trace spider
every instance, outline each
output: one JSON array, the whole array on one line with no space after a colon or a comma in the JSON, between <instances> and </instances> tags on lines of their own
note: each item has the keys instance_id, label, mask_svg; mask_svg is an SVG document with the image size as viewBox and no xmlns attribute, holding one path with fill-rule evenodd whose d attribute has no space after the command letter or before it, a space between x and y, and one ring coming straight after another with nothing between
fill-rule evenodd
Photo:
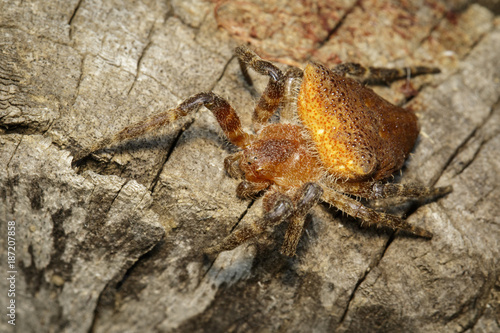
<instances>
[{"instance_id":1,"label":"spider","mask_svg":"<svg viewBox=\"0 0 500 333\"><path fill-rule=\"evenodd\" d=\"M293 67L283 71L245 46L234 49L245 80L252 84L247 68L269 77L269 81L253 113L253 133L243 130L238 114L225 99L211 92L202 92L189 97L174 109L158 113L92 145L75 155L75 162L109 145L132 139L174 122L204 106L213 113L227 139L240 150L224 159L224 166L229 176L241 180L236 190L238 198L251 198L263 193L263 216L251 224L240 227L217 244L204 250L209 255L232 249L287 220L288 225L280 252L287 256L294 256L304 227L305 216L314 205L322 201L365 223L406 231L417 236L429 239L433 236L431 232L410 224L400 217L377 211L362 204L357 198L363 199L434 197L445 195L452 190L450 186L435 188L412 184L404 185L385 182L393 173L400 170L413 147L419 132L416 116L410 111L394 105L379 96L363 83L390 82L407 76L407 71L413 75L439 73L437 68L413 67L406 70L398 69L366 68L354 63L344 63L332 69L311 61L303 70ZM270 118L280 109L281 123L270 123Z\"/></svg>"}]
</instances>

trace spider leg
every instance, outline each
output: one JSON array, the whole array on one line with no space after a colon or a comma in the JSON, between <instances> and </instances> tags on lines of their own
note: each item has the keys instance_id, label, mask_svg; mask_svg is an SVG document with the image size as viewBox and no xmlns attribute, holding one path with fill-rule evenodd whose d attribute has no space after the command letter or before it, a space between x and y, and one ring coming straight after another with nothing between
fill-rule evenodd
<instances>
[{"instance_id":1,"label":"spider leg","mask_svg":"<svg viewBox=\"0 0 500 333\"><path fill-rule=\"evenodd\" d=\"M280 69L270 62L262 59L254 52L245 46L240 46L235 49L235 53L238 58L241 70L246 81L250 84L252 83L250 76L248 74L248 67L250 67L258 73L260 74L269 76L269 82L258 103L254 111L253 118L254 129L257 131L265 124L278 108L284 93L285 82L283 73Z\"/></svg>"},{"instance_id":2,"label":"spider leg","mask_svg":"<svg viewBox=\"0 0 500 333\"><path fill-rule=\"evenodd\" d=\"M300 238L302 234L305 221L305 216L312 207L320 200L323 193L322 187L314 183L306 183L297 191L295 211L289 219L289 224L285 235L283 244L281 249L281 253L291 257L295 255L296 249Z\"/></svg>"},{"instance_id":3,"label":"spider leg","mask_svg":"<svg viewBox=\"0 0 500 333\"><path fill-rule=\"evenodd\" d=\"M303 71L296 67L291 67L285 72L285 76L284 80L285 82L284 95L282 99L280 115L281 119L288 120L293 120L296 115L297 103L297 97L300 90L301 85L303 76Z\"/></svg>"},{"instance_id":4,"label":"spider leg","mask_svg":"<svg viewBox=\"0 0 500 333\"><path fill-rule=\"evenodd\" d=\"M207 254L215 254L223 251L232 250L244 242L264 232L267 228L276 226L289 217L293 211L293 205L291 199L280 193L274 193L270 196L266 196L268 200L273 202L266 204L271 206L266 214L260 219L251 224L242 227L233 232L216 245L208 248L203 251Z\"/></svg>"},{"instance_id":5,"label":"spider leg","mask_svg":"<svg viewBox=\"0 0 500 333\"><path fill-rule=\"evenodd\" d=\"M422 228L410 224L406 221L396 216L379 212L376 211L363 205L357 200L350 198L327 187L323 187L324 192L322 200L334 206L352 217L359 218L364 222L371 224L375 224L379 226L385 226L394 229L398 229L406 231L418 236L431 239L433 234Z\"/></svg>"},{"instance_id":6,"label":"spider leg","mask_svg":"<svg viewBox=\"0 0 500 333\"><path fill-rule=\"evenodd\" d=\"M337 74L344 76L348 75L353 78L363 83L370 84L387 84L398 80L407 78L409 76L415 76L427 74L436 74L441 72L440 69L434 67L416 66L411 66L403 68L364 67L357 63L351 63L349 62L340 64L334 67L333 71Z\"/></svg>"},{"instance_id":7,"label":"spider leg","mask_svg":"<svg viewBox=\"0 0 500 333\"><path fill-rule=\"evenodd\" d=\"M199 107L203 105L213 113L228 140L237 146L243 148L251 141L252 135L243 131L240 120L235 111L227 101L221 97L211 92L205 92L196 94L190 97L173 109L158 113L148 118L130 126L126 127L117 133L102 140L89 147L82 150L73 156L75 162L94 152L116 143L136 138L144 134L174 122L178 119L198 110Z\"/></svg>"},{"instance_id":8,"label":"spider leg","mask_svg":"<svg viewBox=\"0 0 500 333\"><path fill-rule=\"evenodd\" d=\"M398 197L415 198L430 198L439 197L447 194L452 191L452 186L440 187L431 187L414 184L400 184L388 183L374 182L372 183L329 183L328 185L334 188L338 188L341 192L362 197L368 199L378 199Z\"/></svg>"}]
</instances>

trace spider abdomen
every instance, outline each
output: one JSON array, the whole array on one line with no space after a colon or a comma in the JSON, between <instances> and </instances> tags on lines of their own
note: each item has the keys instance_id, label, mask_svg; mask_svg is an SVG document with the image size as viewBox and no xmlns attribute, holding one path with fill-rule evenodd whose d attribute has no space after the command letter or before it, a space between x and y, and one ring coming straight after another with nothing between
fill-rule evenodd
<instances>
[{"instance_id":1,"label":"spider abdomen","mask_svg":"<svg viewBox=\"0 0 500 333\"><path fill-rule=\"evenodd\" d=\"M354 181L370 178L375 180L389 177L392 173L401 168L406 158L412 149L418 135L417 118L412 112L391 104L360 83L352 79L337 75L327 68L315 63L307 65L304 71L304 77L298 99L298 115L311 136L322 163L326 170L337 178Z\"/></svg>"}]
</instances>

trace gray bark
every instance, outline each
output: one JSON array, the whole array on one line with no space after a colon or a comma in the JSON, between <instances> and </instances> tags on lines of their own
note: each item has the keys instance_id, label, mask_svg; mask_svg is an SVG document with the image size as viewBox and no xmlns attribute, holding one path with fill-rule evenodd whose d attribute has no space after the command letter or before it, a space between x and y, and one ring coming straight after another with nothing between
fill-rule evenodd
<instances>
[{"instance_id":1,"label":"gray bark","mask_svg":"<svg viewBox=\"0 0 500 333\"><path fill-rule=\"evenodd\" d=\"M491 332L500 331L500 207L500 95L499 20L489 9L463 1L339 1L333 9L326 0L286 7L280 1L213 3L206 1L41 1L33 2L0 2L0 249L1 257L0 308L8 312L7 221L15 221L16 326L9 325L4 313L0 322L1 332L133 332L274 331L361 332ZM443 74L412 79L412 90L404 80L375 90L394 103L402 103L405 91L420 91L408 105L418 114L422 134L398 181L441 186L453 185L454 191L442 199L408 210L408 220L435 233L431 241L366 227L322 204L312 209L296 257L290 259L278 254L284 232L281 227L266 240L243 245L209 260L201 254L204 248L227 235L236 226L253 221L261 215L261 202L238 200L234 194L238 182L224 174L223 158L235 150L221 136L217 123L207 109L159 132L96 153L78 168L71 165L73 152L153 113L170 108L193 93L212 90L228 99L238 112L246 129L251 127L251 110L267 79L255 76L255 89L245 85L231 49L246 40L265 56L286 63L305 64L310 57L332 66L340 60L379 66L430 65L441 67Z\"/></svg>"}]
</instances>

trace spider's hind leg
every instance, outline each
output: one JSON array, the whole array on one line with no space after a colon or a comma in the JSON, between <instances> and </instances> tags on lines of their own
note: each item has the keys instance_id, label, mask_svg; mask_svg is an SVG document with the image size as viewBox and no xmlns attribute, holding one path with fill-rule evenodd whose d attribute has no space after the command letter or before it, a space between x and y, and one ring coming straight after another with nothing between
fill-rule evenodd
<instances>
[{"instance_id":1,"label":"spider's hind leg","mask_svg":"<svg viewBox=\"0 0 500 333\"><path fill-rule=\"evenodd\" d=\"M420 66L411 66L403 68L393 68L371 67L364 67L357 63L349 63L342 63L336 66L332 69L335 73L344 76L349 76L363 83L370 84L387 84L398 80L425 74L436 74L441 72L439 68Z\"/></svg>"},{"instance_id":2,"label":"spider's hind leg","mask_svg":"<svg viewBox=\"0 0 500 333\"><path fill-rule=\"evenodd\" d=\"M400 184L376 182L372 183L368 182L362 183L332 183L328 185L334 188L338 188L341 192L372 200L397 197L412 198L435 198L443 196L451 192L452 188L451 186L441 187L434 187L424 186L412 183L408 184Z\"/></svg>"},{"instance_id":3,"label":"spider's hind leg","mask_svg":"<svg viewBox=\"0 0 500 333\"><path fill-rule=\"evenodd\" d=\"M365 206L360 202L327 187L323 187L324 192L322 200L334 206L340 210L353 217L358 218L369 225L374 224L378 226L385 226L394 229L398 229L406 231L418 236L429 239L433 237L432 233L422 228L410 224L406 221L397 216L378 212L370 208Z\"/></svg>"}]
</instances>

